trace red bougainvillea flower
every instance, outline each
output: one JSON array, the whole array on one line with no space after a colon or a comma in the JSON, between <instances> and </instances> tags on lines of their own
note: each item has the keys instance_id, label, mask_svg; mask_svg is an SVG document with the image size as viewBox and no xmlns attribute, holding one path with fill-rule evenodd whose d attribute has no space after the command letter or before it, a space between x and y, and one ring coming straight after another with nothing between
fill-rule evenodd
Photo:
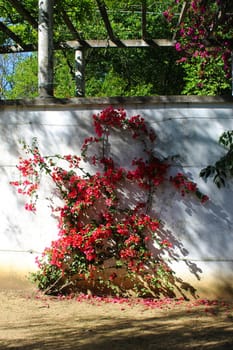
<instances>
[{"instance_id":1,"label":"red bougainvillea flower","mask_svg":"<svg viewBox=\"0 0 233 350\"><path fill-rule=\"evenodd\" d=\"M57 294L69 291L76 292L83 282L82 288L92 289L96 292L127 296L129 287L138 296L149 296L171 295L174 278L174 274L161 257L166 249L172 251L173 247L168 238L160 237L159 220L153 212L151 204L155 198L156 189L161 185L172 183L182 194L189 193L198 193L198 197L203 204L208 198L200 193L195 183L191 181L183 174L179 173L169 179L168 174L169 164L155 156L152 151L155 147L156 134L148 126L144 119L138 115L128 118L124 110L110 107L93 116L95 136L91 136L85 139L81 148L82 156L68 155L42 156L34 140L32 147L24 145L27 155L26 159L20 158L18 168L21 179L10 183L17 188L19 193L27 196L30 200L24 208L35 213L41 176L46 175L50 178L62 203L57 207L52 203L52 212L58 220L58 236L36 261L39 271L33 275L40 289L48 291L53 294ZM119 137L125 132L131 143L135 140L142 145L142 155L129 162L129 169L125 169L122 165L115 161L114 154L110 153L110 134L116 132ZM158 243L158 256L153 255L148 245L155 239ZM99 170L88 172L81 166L82 162L89 162L88 166L93 170ZM124 286L120 277L126 282ZM132 187L133 191L128 191Z\"/></svg>"}]
</instances>

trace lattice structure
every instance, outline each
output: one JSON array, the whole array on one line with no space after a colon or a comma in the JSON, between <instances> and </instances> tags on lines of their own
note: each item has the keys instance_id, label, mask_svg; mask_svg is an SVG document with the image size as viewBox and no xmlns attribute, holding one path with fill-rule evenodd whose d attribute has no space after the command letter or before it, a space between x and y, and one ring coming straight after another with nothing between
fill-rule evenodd
<instances>
[{"instance_id":1,"label":"lattice structure","mask_svg":"<svg viewBox=\"0 0 233 350\"><path fill-rule=\"evenodd\" d=\"M113 28L108 10L104 0L95 0L96 8L104 25L105 31L105 37L97 34L95 39L85 37L85 33L81 33L80 28L76 28L73 20L72 11L72 5L69 11L64 8L61 0L38 0L38 11L30 12L26 5L27 1L11 0L6 0L5 3L11 6L21 19L28 23L31 30L38 31L38 40L34 38L31 42L28 42L14 32L14 26L8 25L2 18L0 22L0 31L9 39L0 46L0 54L6 53L38 51L39 75L39 95L42 97L53 96L53 51L57 49L71 49L75 51L75 56L77 65L77 96L83 96L84 92L83 82L84 78L83 71L83 50L91 48L101 48L114 47L119 48L164 47L173 46L175 41L175 35L169 39L165 38L153 38L148 32L147 23L148 14L151 10L147 4L147 0L137 1L137 11L141 17L141 38L120 38ZM68 40L62 40L63 38L53 38L54 18L57 17L65 26ZM181 20L185 12L186 5L184 5L180 14L178 24ZM154 2L156 9L156 4L162 4L158 0Z\"/></svg>"}]
</instances>

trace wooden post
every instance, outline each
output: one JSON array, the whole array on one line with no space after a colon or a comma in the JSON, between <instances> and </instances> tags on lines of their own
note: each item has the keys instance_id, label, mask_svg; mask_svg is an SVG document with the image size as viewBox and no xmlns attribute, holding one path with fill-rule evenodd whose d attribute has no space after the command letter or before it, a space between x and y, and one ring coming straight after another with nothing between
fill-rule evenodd
<instances>
[{"instance_id":1,"label":"wooden post","mask_svg":"<svg viewBox=\"0 0 233 350\"><path fill-rule=\"evenodd\" d=\"M147 11L147 0L142 0L142 17L141 21L142 25L142 37L143 39L147 39L147 19L146 15Z\"/></svg>"},{"instance_id":2,"label":"wooden post","mask_svg":"<svg viewBox=\"0 0 233 350\"><path fill-rule=\"evenodd\" d=\"M48 97L53 97L53 10L54 0L38 0L39 12L38 38L38 83L39 97L43 98Z\"/></svg>"},{"instance_id":3,"label":"wooden post","mask_svg":"<svg viewBox=\"0 0 233 350\"><path fill-rule=\"evenodd\" d=\"M84 97L85 95L85 80L84 73L85 67L84 54L83 49L78 49L80 50L75 50L75 73L76 91L76 96L79 97Z\"/></svg>"}]
</instances>

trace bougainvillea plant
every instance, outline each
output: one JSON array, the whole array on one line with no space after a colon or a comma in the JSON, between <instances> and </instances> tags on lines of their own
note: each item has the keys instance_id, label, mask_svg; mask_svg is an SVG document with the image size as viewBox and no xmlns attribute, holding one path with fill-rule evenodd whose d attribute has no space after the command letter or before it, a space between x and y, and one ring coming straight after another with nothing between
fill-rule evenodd
<instances>
[{"instance_id":1,"label":"bougainvillea plant","mask_svg":"<svg viewBox=\"0 0 233 350\"><path fill-rule=\"evenodd\" d=\"M156 138L154 132L148 128L143 118L139 115L128 118L124 110L110 107L93 116L95 136L85 138L81 151L81 156L73 155L42 156L35 139L30 146L24 143L24 149L28 155L24 158L20 158L18 168L21 180L10 183L18 188L18 192L30 198L25 208L30 211L35 212L39 186L43 174L49 176L63 205L53 205L52 210L58 220L58 238L45 249L41 257L37 259L38 271L32 275L39 288L50 294L61 294L75 292L90 292L94 294L109 294L121 296L157 296L161 295L174 296L173 286L175 282L175 275L163 258L164 252L172 249L172 243L159 234L160 221L151 211L151 205L156 189L166 181L174 185L183 194L194 193L203 204L208 198L199 191L196 184L180 173L172 177L168 175L169 164L155 156L154 151ZM137 143L142 146L142 154L137 158L133 158L130 166L124 167L115 160L110 140L113 134L118 137L126 136L130 146ZM156 246L156 254L152 252L151 245Z\"/></svg>"},{"instance_id":2,"label":"bougainvillea plant","mask_svg":"<svg viewBox=\"0 0 233 350\"><path fill-rule=\"evenodd\" d=\"M228 83L231 79L231 59L233 48L233 42L232 38L233 32L233 2L228 0L194 0L190 1L180 0L174 0L172 5L163 13L175 35L175 47L177 51L181 53L181 57L179 61L185 68L189 63L191 70L193 65L196 65L198 70L194 72L199 77L191 76L198 84L197 88L205 91L205 85L208 85L216 70L221 76L221 68L225 73L226 80L215 77L216 81L222 85L222 89L226 88ZM178 21L176 13L180 13L180 18Z\"/></svg>"}]
</instances>

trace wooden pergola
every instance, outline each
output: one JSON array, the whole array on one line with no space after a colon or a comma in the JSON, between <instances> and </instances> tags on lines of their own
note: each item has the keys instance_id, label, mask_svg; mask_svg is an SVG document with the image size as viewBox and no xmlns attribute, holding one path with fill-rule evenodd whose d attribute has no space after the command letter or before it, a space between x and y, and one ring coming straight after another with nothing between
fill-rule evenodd
<instances>
[{"instance_id":1,"label":"wooden pergola","mask_svg":"<svg viewBox=\"0 0 233 350\"><path fill-rule=\"evenodd\" d=\"M151 39L147 32L147 0L141 0L141 39L136 39L124 40L120 38L114 33L109 17L106 5L104 0L96 0L96 3L107 32L108 38L104 39L93 40L83 39L81 34L73 24L65 10L61 9L59 14L68 29L72 34L75 39L61 42L54 42L53 35L53 26L54 6L59 0L38 0L38 18L35 18L19 0L6 0L23 18L31 26L38 31L38 44L27 44L5 24L0 19L0 30L8 36L14 44L12 45L4 45L0 46L0 54L8 53L27 52L38 51L38 90L40 98L47 97L53 97L53 58L54 50L63 49L73 49L75 53L76 71L76 96L84 96L85 85L84 72L84 58L83 51L89 48L105 48L109 47L122 48L162 47L169 47L174 46L175 40L175 36L170 39ZM177 23L181 22L186 10L187 3L186 1L183 6Z\"/></svg>"}]
</instances>

